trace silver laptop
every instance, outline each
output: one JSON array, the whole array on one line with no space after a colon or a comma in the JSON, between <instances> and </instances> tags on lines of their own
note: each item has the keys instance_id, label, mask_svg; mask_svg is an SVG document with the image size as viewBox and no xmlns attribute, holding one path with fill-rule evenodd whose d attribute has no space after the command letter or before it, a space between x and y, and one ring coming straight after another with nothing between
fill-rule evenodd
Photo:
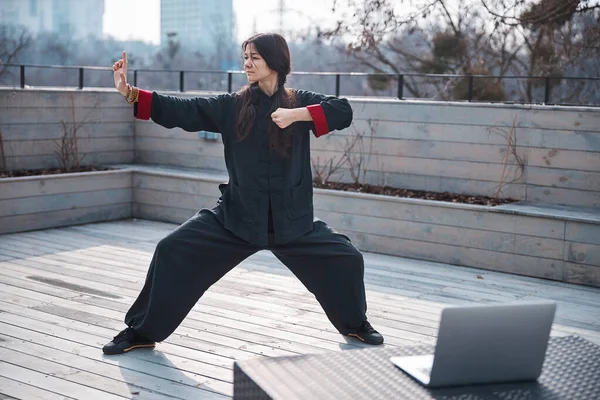
<instances>
[{"instance_id":1,"label":"silver laptop","mask_svg":"<svg viewBox=\"0 0 600 400\"><path fill-rule=\"evenodd\" d=\"M556 309L556 303L547 301L486 305L462 306L445 308L442 312L437 341L434 354L419 356L391 357L390 361L427 387L440 387L462 385L527 381L534 381L540 376L548 341Z\"/></svg>"}]
</instances>

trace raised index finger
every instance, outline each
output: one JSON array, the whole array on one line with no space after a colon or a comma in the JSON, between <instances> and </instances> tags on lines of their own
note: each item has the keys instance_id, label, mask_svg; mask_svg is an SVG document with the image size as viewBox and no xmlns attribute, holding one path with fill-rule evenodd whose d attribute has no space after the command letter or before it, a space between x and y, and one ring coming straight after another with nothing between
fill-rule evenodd
<instances>
[{"instance_id":1,"label":"raised index finger","mask_svg":"<svg viewBox=\"0 0 600 400\"><path fill-rule=\"evenodd\" d=\"M126 68L127 68L127 60L126 51L124 51L123 54L122 59L123 57L123 67Z\"/></svg>"}]
</instances>

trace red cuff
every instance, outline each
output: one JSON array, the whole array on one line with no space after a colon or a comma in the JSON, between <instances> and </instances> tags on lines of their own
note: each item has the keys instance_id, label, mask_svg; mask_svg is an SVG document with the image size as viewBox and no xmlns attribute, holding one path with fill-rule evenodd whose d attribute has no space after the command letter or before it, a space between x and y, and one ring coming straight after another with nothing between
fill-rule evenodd
<instances>
[{"instance_id":1,"label":"red cuff","mask_svg":"<svg viewBox=\"0 0 600 400\"><path fill-rule=\"evenodd\" d=\"M326 117L323 109L320 104L315 104L317 105L312 105L306 106L313 120L316 132L314 136L319 137L328 133L329 133L329 129Z\"/></svg>"},{"instance_id":2,"label":"red cuff","mask_svg":"<svg viewBox=\"0 0 600 400\"><path fill-rule=\"evenodd\" d=\"M139 92L138 102L134 104L134 116L139 119L146 120L150 119L152 107L152 92L140 89Z\"/></svg>"}]
</instances>

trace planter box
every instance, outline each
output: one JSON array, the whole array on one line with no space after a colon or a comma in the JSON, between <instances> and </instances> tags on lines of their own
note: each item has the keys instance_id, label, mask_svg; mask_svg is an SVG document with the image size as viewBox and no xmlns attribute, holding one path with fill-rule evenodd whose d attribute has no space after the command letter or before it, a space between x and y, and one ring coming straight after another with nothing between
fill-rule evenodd
<instances>
[{"instance_id":1,"label":"planter box","mask_svg":"<svg viewBox=\"0 0 600 400\"><path fill-rule=\"evenodd\" d=\"M337 230L349 236L360 250L471 267L600 287L600 209L520 203L491 207L328 190L314 189L315 216L324 220ZM176 223L184 222L200 209L214 207L219 196L218 184L227 181L227 176L217 172L146 166L118 165L120 169L110 171L0 179L0 233L5 233L119 219L132 217Z\"/></svg>"},{"instance_id":2,"label":"planter box","mask_svg":"<svg viewBox=\"0 0 600 400\"><path fill-rule=\"evenodd\" d=\"M132 217L132 171L127 169L115 170L8 178L0 179L0 234L71 225L128 218Z\"/></svg>"},{"instance_id":3,"label":"planter box","mask_svg":"<svg viewBox=\"0 0 600 400\"><path fill-rule=\"evenodd\" d=\"M494 207L472 205L325 190L315 190L315 214L326 221L336 229L350 236L357 247L361 250L458 265L581 284L600 286L600 209L549 205L532 206L526 203L517 203Z\"/></svg>"},{"instance_id":4,"label":"planter box","mask_svg":"<svg viewBox=\"0 0 600 400\"><path fill-rule=\"evenodd\" d=\"M361 250L529 276L589 285L600 286L600 210L549 205L530 206L525 203L491 207L328 190L314 189L315 216L324 220L337 230L351 237L356 246ZM134 166L134 217L177 223L182 223L202 207L213 207L219 196L217 185L228 178L220 173L207 173L146 166Z\"/></svg>"}]
</instances>

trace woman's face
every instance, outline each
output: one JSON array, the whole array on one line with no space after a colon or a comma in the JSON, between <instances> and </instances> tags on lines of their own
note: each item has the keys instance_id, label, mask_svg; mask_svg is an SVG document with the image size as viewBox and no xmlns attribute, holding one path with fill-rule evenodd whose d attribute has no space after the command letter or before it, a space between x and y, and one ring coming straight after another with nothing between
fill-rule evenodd
<instances>
[{"instance_id":1,"label":"woman's face","mask_svg":"<svg viewBox=\"0 0 600 400\"><path fill-rule=\"evenodd\" d=\"M264 80L270 77L277 72L270 69L264 59L260 55L255 48L254 43L249 43L246 47L244 53L244 69L246 73L249 82L256 82Z\"/></svg>"}]
</instances>

